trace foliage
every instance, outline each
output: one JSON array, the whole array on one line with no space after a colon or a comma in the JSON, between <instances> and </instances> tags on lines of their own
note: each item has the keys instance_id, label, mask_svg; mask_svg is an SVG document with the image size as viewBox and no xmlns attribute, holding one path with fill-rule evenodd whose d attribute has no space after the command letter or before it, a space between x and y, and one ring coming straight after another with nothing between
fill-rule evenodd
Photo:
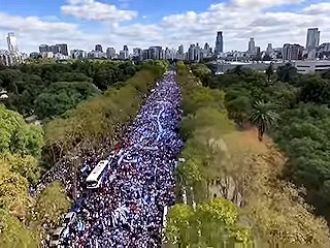
<instances>
[{"instance_id":1,"label":"foliage","mask_svg":"<svg viewBox=\"0 0 330 248\"><path fill-rule=\"evenodd\" d=\"M74 108L78 103L91 97L99 94L99 91L94 85L87 82L59 82L53 84L44 91L36 98L35 103L35 113L39 119L43 119L49 117L55 117L62 114L68 110Z\"/></svg>"},{"instance_id":2,"label":"foliage","mask_svg":"<svg viewBox=\"0 0 330 248\"><path fill-rule=\"evenodd\" d=\"M56 224L58 224L62 215L67 212L70 206L70 202L67 198L65 194L64 190L61 184L57 182L54 182L46 187L46 188L39 196L37 200L35 205L36 217L37 222L40 223L50 222Z\"/></svg>"},{"instance_id":3,"label":"foliage","mask_svg":"<svg viewBox=\"0 0 330 248\"><path fill-rule=\"evenodd\" d=\"M223 199L213 199L215 200L208 201L198 205L195 212L192 207L182 204L177 204L170 209L167 220L166 236L169 242L174 243L178 243L180 247L189 247L196 245L206 247L217 247L221 244L228 243L232 244L237 243L248 244L251 238L251 234L248 229L240 225L238 221L238 209L231 203Z\"/></svg>"},{"instance_id":4,"label":"foliage","mask_svg":"<svg viewBox=\"0 0 330 248\"><path fill-rule=\"evenodd\" d=\"M46 124L45 129L45 138L47 147L51 150L55 150L60 151L60 154L67 152L78 144L82 147L92 148L98 146L100 142L113 144L118 141L118 136L124 124L133 118L142 102L145 95L152 86L155 81L160 77L166 68L166 64L162 62L153 62L143 65L142 69L126 82L125 86L118 89L110 89L102 95L91 98L78 104L76 108L68 111L60 118L55 119Z\"/></svg>"},{"instance_id":5,"label":"foliage","mask_svg":"<svg viewBox=\"0 0 330 248\"><path fill-rule=\"evenodd\" d=\"M277 76L280 81L284 82L288 82L292 83L296 81L298 77L297 70L294 66L289 63L288 63L283 66L281 66L278 68L277 69Z\"/></svg>"},{"instance_id":6,"label":"foliage","mask_svg":"<svg viewBox=\"0 0 330 248\"><path fill-rule=\"evenodd\" d=\"M26 179L21 176L17 173L10 171L8 164L1 163L0 176L0 188L1 192L0 199L0 209L4 209L8 210L12 214L16 216L23 217L26 215L26 210L28 203L27 188L28 184Z\"/></svg>"},{"instance_id":7,"label":"foliage","mask_svg":"<svg viewBox=\"0 0 330 248\"><path fill-rule=\"evenodd\" d=\"M17 219L9 214L6 210L0 209L0 240L1 248L34 248L38 247L38 241L35 234L29 229L25 226Z\"/></svg>"},{"instance_id":8,"label":"foliage","mask_svg":"<svg viewBox=\"0 0 330 248\"><path fill-rule=\"evenodd\" d=\"M13 153L17 153L25 155L39 156L41 152L41 149L44 143L43 140L43 133L42 129L34 125L30 125L26 124L22 117L18 113L8 110L2 105L0 105L0 136L1 134L0 143L0 153L9 151Z\"/></svg>"},{"instance_id":9,"label":"foliage","mask_svg":"<svg viewBox=\"0 0 330 248\"><path fill-rule=\"evenodd\" d=\"M92 94L96 94L95 87L103 91L114 84L119 81L124 81L133 76L139 68L130 62L119 62L105 61L99 62L87 61L82 61L70 62L66 64L52 63L34 64L36 63L27 64L23 64L16 67L0 70L0 88L5 88L8 92L9 97L6 102L6 106L26 116L31 115L36 111L40 118L53 117L50 112L47 116L47 112L41 110L47 104L51 105L57 101L61 101L65 108L58 106L59 111L54 111L56 115L60 114L70 107L74 107L78 100L83 100ZM82 82L80 83L71 84L68 82ZM75 95L74 99L70 98L71 94ZM61 92L56 92L57 88ZM78 92L82 96L77 96Z\"/></svg>"},{"instance_id":10,"label":"foliage","mask_svg":"<svg viewBox=\"0 0 330 248\"><path fill-rule=\"evenodd\" d=\"M185 99L201 87L182 64L178 64L178 77L183 93L183 107L186 111L181 127L181 132L186 141L181 155L186 160L177 167L177 182L186 188L188 196L200 204L212 196L220 196L242 207L240 214L240 221L252 229L255 243L262 247L329 247L329 230L324 220L313 215L313 210L303 201L304 191L286 182L283 178L294 181L298 186L306 185L307 193L305 199L317 206L325 216L329 205L327 194L330 190L327 160L329 159L327 153L329 136L329 110L327 106L316 105L314 100L308 104L300 103L302 88L309 84L304 83L309 77L296 77L296 81L288 83L272 80L272 84L265 84L265 78L263 74L239 68L220 76L213 76L212 87L226 91L224 102L230 116L242 127L249 126L251 116L255 124L274 137L277 144L287 152L288 159L282 156L266 138L264 142L258 142L254 137L257 132L253 129L239 132L230 127L230 121L225 119L219 120L221 114L226 115L226 111L218 107L222 104L207 102L199 108L191 99ZM220 237L221 233L216 232L221 229L218 222L206 228L207 240L212 240L214 236ZM187 103L192 107L188 111L184 108ZM270 125L277 119L277 125Z\"/></svg>"},{"instance_id":11,"label":"foliage","mask_svg":"<svg viewBox=\"0 0 330 248\"><path fill-rule=\"evenodd\" d=\"M267 104L261 101L259 101L254 104L251 116L250 118L252 123L258 128L258 138L260 142L261 140L262 142L264 133L273 125L276 120L276 113L272 112L269 106L269 104Z\"/></svg>"}]
</instances>

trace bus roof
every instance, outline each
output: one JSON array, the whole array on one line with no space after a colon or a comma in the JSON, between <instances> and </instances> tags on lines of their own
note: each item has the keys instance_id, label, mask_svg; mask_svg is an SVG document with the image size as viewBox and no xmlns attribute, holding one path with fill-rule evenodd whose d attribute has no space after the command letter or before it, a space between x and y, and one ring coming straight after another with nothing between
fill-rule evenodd
<instances>
[{"instance_id":1,"label":"bus roof","mask_svg":"<svg viewBox=\"0 0 330 248\"><path fill-rule=\"evenodd\" d=\"M86 181L96 181L99 179L97 179L100 174L101 172L102 174L102 172L109 162L109 160L101 160L97 165L92 171L88 177L87 177Z\"/></svg>"}]
</instances>

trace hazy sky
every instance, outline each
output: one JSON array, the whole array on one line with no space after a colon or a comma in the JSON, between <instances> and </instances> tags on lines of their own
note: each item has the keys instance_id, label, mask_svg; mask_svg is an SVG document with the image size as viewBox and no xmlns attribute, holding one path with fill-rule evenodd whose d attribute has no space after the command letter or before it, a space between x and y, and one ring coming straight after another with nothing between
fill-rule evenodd
<instances>
[{"instance_id":1,"label":"hazy sky","mask_svg":"<svg viewBox=\"0 0 330 248\"><path fill-rule=\"evenodd\" d=\"M99 42L104 48L112 46L119 50L126 43L130 49L134 47L148 47L152 45L159 45L177 48L178 45L183 44L186 50L190 43L198 42L203 45L206 41L214 48L216 31L220 30L224 32L224 51L235 50L246 51L249 38L254 37L258 46L265 50L267 43L272 43L274 47L280 47L285 43L298 43L305 45L307 27L318 27L321 32L321 42L330 42L330 0L229 0L225 1L199 0L77 0L0 0L0 49L7 49L6 34L11 31L16 33L20 50L26 52L38 51L39 44L67 43L70 50L76 48L90 50Z\"/></svg>"}]
</instances>

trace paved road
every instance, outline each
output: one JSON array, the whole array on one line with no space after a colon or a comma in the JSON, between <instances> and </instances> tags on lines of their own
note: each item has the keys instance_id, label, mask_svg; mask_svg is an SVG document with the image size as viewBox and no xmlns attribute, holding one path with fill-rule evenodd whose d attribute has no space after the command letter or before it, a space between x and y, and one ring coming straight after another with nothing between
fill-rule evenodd
<instances>
[{"instance_id":1,"label":"paved road","mask_svg":"<svg viewBox=\"0 0 330 248\"><path fill-rule=\"evenodd\" d=\"M160 247L164 207L174 204L175 199L174 190L175 184L173 173L179 152L183 144L176 132L181 118L180 102L181 98L179 87L175 81L175 72L171 71L165 74L140 110L136 118L125 134L123 148L116 158L104 182L98 190L82 190L80 197L76 202L74 211L78 212L78 219L70 225L69 232L65 247L100 247L104 248L115 247L145 248L154 247Z\"/></svg>"}]
</instances>

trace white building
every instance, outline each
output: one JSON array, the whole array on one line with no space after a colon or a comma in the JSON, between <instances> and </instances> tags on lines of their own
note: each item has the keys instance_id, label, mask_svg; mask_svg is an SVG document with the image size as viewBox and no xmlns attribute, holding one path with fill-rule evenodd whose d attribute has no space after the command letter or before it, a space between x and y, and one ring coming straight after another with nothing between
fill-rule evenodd
<instances>
[{"instance_id":1,"label":"white building","mask_svg":"<svg viewBox=\"0 0 330 248\"><path fill-rule=\"evenodd\" d=\"M13 32L9 32L11 33L8 33L7 40L8 49L10 53L16 54L18 53L18 49L16 37L14 33Z\"/></svg>"},{"instance_id":2,"label":"white building","mask_svg":"<svg viewBox=\"0 0 330 248\"><path fill-rule=\"evenodd\" d=\"M322 72L330 69L330 61L322 60L324 61L318 60L312 60L314 61L308 60L304 60L306 61L297 61L295 62L295 66L297 69L298 73L305 74L320 72Z\"/></svg>"},{"instance_id":3,"label":"white building","mask_svg":"<svg viewBox=\"0 0 330 248\"><path fill-rule=\"evenodd\" d=\"M0 50L0 64L4 65L5 66L10 66L14 63L12 55L8 52L10 51L4 50Z\"/></svg>"}]
</instances>

